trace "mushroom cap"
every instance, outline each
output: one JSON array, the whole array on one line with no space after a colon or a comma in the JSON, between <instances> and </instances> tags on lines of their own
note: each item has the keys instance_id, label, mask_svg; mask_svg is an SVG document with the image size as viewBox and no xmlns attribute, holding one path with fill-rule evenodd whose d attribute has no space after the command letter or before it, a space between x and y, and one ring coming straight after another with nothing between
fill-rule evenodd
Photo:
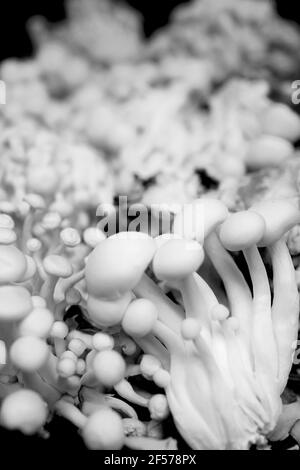
<instances>
[{"instance_id":1,"label":"mushroom cap","mask_svg":"<svg viewBox=\"0 0 300 470\"><path fill-rule=\"evenodd\" d=\"M47 309L42 307L38 307L33 309L22 321L19 325L18 332L20 336L34 336L42 338L46 338L49 334L51 330L52 326L54 322L54 318L52 312Z\"/></svg>"},{"instance_id":2,"label":"mushroom cap","mask_svg":"<svg viewBox=\"0 0 300 470\"><path fill-rule=\"evenodd\" d=\"M149 236L145 234L139 233L122 232L116 236L109 237L98 244L89 256L87 260L85 273L88 292L96 297L113 298L130 290L137 284L151 261L154 255L156 248L154 240Z\"/></svg>"},{"instance_id":3,"label":"mushroom cap","mask_svg":"<svg viewBox=\"0 0 300 470\"><path fill-rule=\"evenodd\" d=\"M86 423L82 429L82 437L88 449L95 450L120 450L124 445L125 438L124 433L123 423L122 419L118 413L109 408L102 408L89 416Z\"/></svg>"},{"instance_id":4,"label":"mushroom cap","mask_svg":"<svg viewBox=\"0 0 300 470\"><path fill-rule=\"evenodd\" d=\"M113 349L114 345L114 340L113 336L103 332L96 332L92 339L93 348L97 350L98 351L109 349L109 350Z\"/></svg>"},{"instance_id":5,"label":"mushroom cap","mask_svg":"<svg viewBox=\"0 0 300 470\"><path fill-rule=\"evenodd\" d=\"M228 215L228 209L222 202L216 199L203 198L194 201L190 204L184 205L182 211L175 216L173 227L173 232L179 235L183 238L200 241L198 242L203 243L204 239L221 223L225 220Z\"/></svg>"},{"instance_id":6,"label":"mushroom cap","mask_svg":"<svg viewBox=\"0 0 300 470\"><path fill-rule=\"evenodd\" d=\"M270 200L266 201L261 201L251 206L249 210L258 214L265 220L265 232L262 238L259 242L258 245L263 247L271 244L278 240L296 224L300 223L300 212L298 208L290 202L283 200Z\"/></svg>"},{"instance_id":7,"label":"mushroom cap","mask_svg":"<svg viewBox=\"0 0 300 470\"><path fill-rule=\"evenodd\" d=\"M117 351L113 350L102 350L95 355L92 366L94 374L101 384L107 387L112 387L124 379L126 371L126 364L122 356Z\"/></svg>"},{"instance_id":8,"label":"mushroom cap","mask_svg":"<svg viewBox=\"0 0 300 470\"><path fill-rule=\"evenodd\" d=\"M89 294L87 302L87 310L89 319L98 327L103 328L111 327L120 323L129 304L132 298L131 292L127 292L119 298L112 300L101 299Z\"/></svg>"},{"instance_id":9,"label":"mushroom cap","mask_svg":"<svg viewBox=\"0 0 300 470\"><path fill-rule=\"evenodd\" d=\"M154 419L160 421L164 419L168 416L170 411L169 410L168 402L166 396L163 394L155 394L150 398L149 403L149 410L151 419Z\"/></svg>"},{"instance_id":10,"label":"mushroom cap","mask_svg":"<svg viewBox=\"0 0 300 470\"><path fill-rule=\"evenodd\" d=\"M262 169L266 167L273 166L277 166L281 164L287 160L294 152L294 148L291 143L284 139L283 138L271 135L262 135L250 143L246 156L246 163L248 168L254 170Z\"/></svg>"},{"instance_id":11,"label":"mushroom cap","mask_svg":"<svg viewBox=\"0 0 300 470\"><path fill-rule=\"evenodd\" d=\"M24 336L19 338L15 340L11 347L9 352L12 363L20 370L26 372L33 372L38 370L44 365L47 360L49 356L49 348L46 342L40 338L33 336Z\"/></svg>"},{"instance_id":12,"label":"mushroom cap","mask_svg":"<svg viewBox=\"0 0 300 470\"><path fill-rule=\"evenodd\" d=\"M0 321L7 322L12 322L17 321L22 319L30 313L33 307L31 296L29 292L25 287L19 286L14 286L7 285L3 286L0 286Z\"/></svg>"},{"instance_id":13,"label":"mushroom cap","mask_svg":"<svg viewBox=\"0 0 300 470\"><path fill-rule=\"evenodd\" d=\"M43 260L43 265L45 269L48 274L64 278L70 277L73 273L73 269L70 263L65 257L58 255L53 254L45 257L44 262Z\"/></svg>"},{"instance_id":14,"label":"mushroom cap","mask_svg":"<svg viewBox=\"0 0 300 470\"><path fill-rule=\"evenodd\" d=\"M15 231L9 228L0 227L0 244L7 245L9 245L15 243L17 239L17 236Z\"/></svg>"},{"instance_id":15,"label":"mushroom cap","mask_svg":"<svg viewBox=\"0 0 300 470\"><path fill-rule=\"evenodd\" d=\"M34 390L21 389L7 395L3 401L0 414L0 421L1 425L10 430L19 430L27 435L31 435L39 431L43 427L46 422L48 414L47 406L41 397Z\"/></svg>"},{"instance_id":16,"label":"mushroom cap","mask_svg":"<svg viewBox=\"0 0 300 470\"><path fill-rule=\"evenodd\" d=\"M13 218L9 215L4 213L0 213L0 228L12 229L13 230L15 226L15 224Z\"/></svg>"},{"instance_id":17,"label":"mushroom cap","mask_svg":"<svg viewBox=\"0 0 300 470\"><path fill-rule=\"evenodd\" d=\"M19 249L12 245L0 245L0 284L13 282L17 282L21 280L27 269L27 264L26 259L22 252Z\"/></svg>"},{"instance_id":18,"label":"mushroom cap","mask_svg":"<svg viewBox=\"0 0 300 470\"><path fill-rule=\"evenodd\" d=\"M94 248L102 241L106 239L106 237L103 231L102 231L96 227L90 227L86 229L85 230L83 234L83 239L86 244L91 247Z\"/></svg>"},{"instance_id":19,"label":"mushroom cap","mask_svg":"<svg viewBox=\"0 0 300 470\"><path fill-rule=\"evenodd\" d=\"M229 216L223 223L220 228L219 237L224 247L230 251L237 251L245 249L253 245L256 245L263 236L265 229L265 221L259 214L249 211L240 211Z\"/></svg>"},{"instance_id":20,"label":"mushroom cap","mask_svg":"<svg viewBox=\"0 0 300 470\"><path fill-rule=\"evenodd\" d=\"M156 306L150 300L141 298L132 301L129 305L126 311L122 321L122 326L125 332L130 336L140 338L145 336L151 332L158 318L158 314Z\"/></svg>"},{"instance_id":21,"label":"mushroom cap","mask_svg":"<svg viewBox=\"0 0 300 470\"><path fill-rule=\"evenodd\" d=\"M281 137L288 140L292 142L296 141L300 136L300 119L298 115L290 109L290 107L284 104L279 103L273 104L269 107L266 110L261 116L261 121L262 131L268 134Z\"/></svg>"},{"instance_id":22,"label":"mushroom cap","mask_svg":"<svg viewBox=\"0 0 300 470\"><path fill-rule=\"evenodd\" d=\"M178 239L170 240L165 243L157 250L152 263L154 273L159 280L172 281L180 280L185 278L189 275L198 270L204 259L204 252L202 246L197 242L192 240Z\"/></svg>"},{"instance_id":23,"label":"mushroom cap","mask_svg":"<svg viewBox=\"0 0 300 470\"><path fill-rule=\"evenodd\" d=\"M60 238L63 243L68 247L75 247L80 244L81 240L80 234L79 234L78 230L75 229L71 227L68 227L63 229L60 233Z\"/></svg>"}]
</instances>

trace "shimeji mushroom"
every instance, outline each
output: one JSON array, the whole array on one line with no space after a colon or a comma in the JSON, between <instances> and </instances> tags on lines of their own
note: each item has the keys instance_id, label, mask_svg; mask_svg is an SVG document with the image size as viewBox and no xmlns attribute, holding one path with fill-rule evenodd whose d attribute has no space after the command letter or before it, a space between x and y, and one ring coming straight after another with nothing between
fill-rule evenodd
<instances>
[{"instance_id":1,"label":"shimeji mushroom","mask_svg":"<svg viewBox=\"0 0 300 470\"><path fill-rule=\"evenodd\" d=\"M3 400L0 413L0 424L6 428L12 430L18 430L23 432L24 434L31 435L41 431L46 422L48 415L48 411L46 403L42 399L39 394L32 390L25 389L21 389L10 394Z\"/></svg>"},{"instance_id":2,"label":"shimeji mushroom","mask_svg":"<svg viewBox=\"0 0 300 470\"><path fill-rule=\"evenodd\" d=\"M86 265L85 276L88 291L87 312L89 319L96 325L100 327L105 327L112 326L120 322L132 298L131 291L139 281L150 262L155 251L155 244L152 238L146 234L138 233L131 234L126 232L111 237L99 243L88 257Z\"/></svg>"}]
</instances>

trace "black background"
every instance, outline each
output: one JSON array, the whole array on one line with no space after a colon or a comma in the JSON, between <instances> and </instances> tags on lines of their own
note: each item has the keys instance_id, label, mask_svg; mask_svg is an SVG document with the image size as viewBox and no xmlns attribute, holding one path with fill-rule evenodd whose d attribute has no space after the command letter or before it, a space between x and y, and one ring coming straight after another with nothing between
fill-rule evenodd
<instances>
[{"instance_id":1,"label":"black background","mask_svg":"<svg viewBox=\"0 0 300 470\"><path fill-rule=\"evenodd\" d=\"M50 21L57 21L63 19L65 15L64 4L63 0L1 0L0 11L0 60L9 57L19 57L31 55L31 44L28 36L26 33L26 23L27 19L34 15L43 15ZM144 27L146 35L150 35L154 30L166 24L170 13L175 6L181 3L187 2L190 0L126 0L129 4L141 12L144 18ZM300 23L300 14L297 0L276 0L277 7L281 16L285 17Z\"/></svg>"},{"instance_id":2,"label":"black background","mask_svg":"<svg viewBox=\"0 0 300 470\"><path fill-rule=\"evenodd\" d=\"M30 55L32 51L30 40L26 32L26 20L35 15L42 15L52 22L62 20L65 16L64 4L63 0L1 0L0 11L0 60L9 57L25 57ZM72 453L76 450L84 450L83 444L74 427L62 419L56 417L48 427L52 437L47 440L36 437L25 437L16 432L8 432L0 428L0 434L1 450L8 450L13 449L16 453L24 448L36 451L45 452L45 458L51 447L55 453L62 450L64 454ZM144 19L144 29L147 36L160 27L167 23L170 13L174 7L184 1L178 0L128 0L129 4L141 12ZM288 18L300 24L300 13L297 7L297 0L277 0L276 3L279 14L283 17Z\"/></svg>"}]
</instances>

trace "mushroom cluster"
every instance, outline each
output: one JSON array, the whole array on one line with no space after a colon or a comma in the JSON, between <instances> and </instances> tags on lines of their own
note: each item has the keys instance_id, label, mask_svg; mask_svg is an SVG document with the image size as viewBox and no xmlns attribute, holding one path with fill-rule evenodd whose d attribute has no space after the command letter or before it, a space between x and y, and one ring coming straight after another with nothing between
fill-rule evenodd
<instances>
[{"instance_id":1,"label":"mushroom cluster","mask_svg":"<svg viewBox=\"0 0 300 470\"><path fill-rule=\"evenodd\" d=\"M247 210L229 214L225 205L216 199L198 199L175 216L172 233L165 233L155 238L140 232L121 232L108 237L96 227L80 230L58 223L59 215L39 215L45 211L40 195L27 195L27 216L20 229L20 221L3 212L0 219L0 249L1 275L0 296L1 348L0 395L2 400L0 424L9 429L17 429L26 434L41 433L53 414L59 414L77 426L87 447L93 449L177 449L175 438L166 435L164 422L170 415L184 440L192 449L246 449L255 444L261 447L270 439L280 439L291 432L298 441L299 408L295 404L282 407L281 396L287 382L297 338L299 301L294 269L286 244L286 234L299 220L299 211L289 202L272 200L259 203ZM202 272L205 258L209 259L221 281L215 288ZM250 276L250 282L243 275L230 253L243 252ZM272 262L272 289L260 252L260 247L266 247ZM154 392L150 393L146 385L153 381ZM40 233L33 236L32 230L38 224ZM137 385L135 380L140 377L145 381Z\"/></svg>"},{"instance_id":2,"label":"mushroom cluster","mask_svg":"<svg viewBox=\"0 0 300 470\"><path fill-rule=\"evenodd\" d=\"M245 172L285 163L294 152L294 145L300 135L300 119L288 105L274 101L269 95L275 89L266 82L263 69L255 81L250 73L240 73L245 51L242 47L232 71L222 63L226 41L220 40L221 54L192 54L185 50L185 39L178 35L178 54L168 47L164 50L156 49L164 37L177 45L177 29L184 33L193 27L205 40L192 41L203 46L211 34L201 27L204 18L215 19L223 31L223 21L247 23L231 40L238 50L241 46L239 38L248 28L254 31L272 15L268 1L259 2L260 7L253 7L254 0L243 0L247 11L239 10L238 2L196 1L176 16L188 16L146 41L140 35L141 25L135 12L106 0L71 0L67 2L68 19L60 25L48 27L42 19L31 20L31 28L36 47L35 56L25 60L7 59L1 65L1 76L10 94L6 105L0 108L0 147L3 163L0 175L1 186L0 199L10 199L13 191L18 198L28 191L59 194L74 204L87 206L90 202L111 201L115 195L128 195L147 204L191 201L206 192L205 174L215 187L224 181L240 178ZM278 30L292 42L297 32L280 22ZM269 38L261 37L264 58ZM193 22L190 15L194 7L196 12ZM247 38L246 45L253 44Z\"/></svg>"}]
</instances>

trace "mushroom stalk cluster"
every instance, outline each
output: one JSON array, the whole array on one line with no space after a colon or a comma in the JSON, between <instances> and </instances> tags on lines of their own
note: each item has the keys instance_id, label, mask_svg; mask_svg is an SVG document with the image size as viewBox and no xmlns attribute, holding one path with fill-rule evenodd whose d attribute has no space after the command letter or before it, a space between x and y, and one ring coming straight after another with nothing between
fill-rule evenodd
<instances>
[{"instance_id":1,"label":"mushroom stalk cluster","mask_svg":"<svg viewBox=\"0 0 300 470\"><path fill-rule=\"evenodd\" d=\"M154 366L148 378L164 389L175 424L186 442L194 449L247 449L253 444L261 445L275 427L282 412L281 395L287 382L297 337L299 302L294 270L285 241L285 233L299 221L299 212L289 202L269 201L260 203L246 211L230 214L222 203L216 200L205 199L194 202L188 214L180 213L175 218L173 232L154 239L142 234L118 234L99 244L88 258L86 272L87 292L94 297L96 287L102 299L113 298L120 315L123 330L143 349L148 361L152 358ZM223 283L228 301L227 305L221 304L213 290L198 273L205 256L209 257ZM171 291L179 293L180 303L174 303L144 272L149 265L158 281ZM252 282L247 282L229 252L243 252ZM271 256L273 271L273 292L259 248L265 246ZM126 308L120 305L120 299L129 294L134 297Z\"/></svg>"}]
</instances>

